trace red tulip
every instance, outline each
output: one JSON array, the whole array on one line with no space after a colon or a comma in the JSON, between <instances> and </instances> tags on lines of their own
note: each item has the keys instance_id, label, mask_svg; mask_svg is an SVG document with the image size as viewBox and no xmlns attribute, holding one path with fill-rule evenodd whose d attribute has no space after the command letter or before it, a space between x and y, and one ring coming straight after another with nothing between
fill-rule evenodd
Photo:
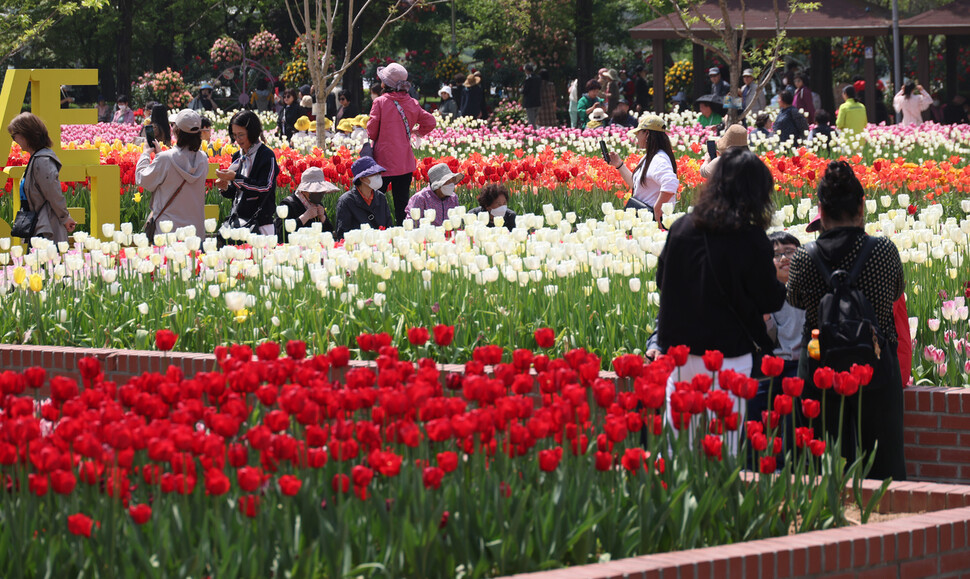
<instances>
[{"instance_id":1,"label":"red tulip","mask_svg":"<svg viewBox=\"0 0 970 579\"><path fill-rule=\"evenodd\" d=\"M138 525L142 525L146 523L150 520L152 512L151 506L147 504L141 504L137 505L133 505L129 507L129 513L133 521Z\"/></svg>"},{"instance_id":2,"label":"red tulip","mask_svg":"<svg viewBox=\"0 0 970 579\"><path fill-rule=\"evenodd\" d=\"M426 489L438 489L440 486L445 474L444 470L438 467L429 467L424 467L422 474L422 481Z\"/></svg>"},{"instance_id":3,"label":"red tulip","mask_svg":"<svg viewBox=\"0 0 970 579\"><path fill-rule=\"evenodd\" d=\"M623 468L630 472L635 472L640 470L645 464L645 459L648 458L648 454L640 448L628 448L626 450L621 458L621 464Z\"/></svg>"},{"instance_id":4,"label":"red tulip","mask_svg":"<svg viewBox=\"0 0 970 579\"><path fill-rule=\"evenodd\" d=\"M555 343L555 332L550 328L545 327L535 330L534 337L538 347L545 349L553 347Z\"/></svg>"},{"instance_id":5,"label":"red tulip","mask_svg":"<svg viewBox=\"0 0 970 579\"><path fill-rule=\"evenodd\" d=\"M430 338L430 333L425 327L415 327L407 330L407 338L412 345L418 346L422 346L427 343Z\"/></svg>"},{"instance_id":6,"label":"red tulip","mask_svg":"<svg viewBox=\"0 0 970 579\"><path fill-rule=\"evenodd\" d=\"M256 354L259 360L266 361L279 359L280 347L278 343L269 341L259 344L256 348Z\"/></svg>"},{"instance_id":7,"label":"red tulip","mask_svg":"<svg viewBox=\"0 0 970 579\"><path fill-rule=\"evenodd\" d=\"M832 388L835 378L835 371L827 367L821 367L815 370L813 377L814 382L817 388L824 390L827 389Z\"/></svg>"},{"instance_id":8,"label":"red tulip","mask_svg":"<svg viewBox=\"0 0 970 579\"><path fill-rule=\"evenodd\" d=\"M32 473L28 475L28 487L30 491L38 497L42 497L46 495L49 489L49 484L47 476L43 474L34 474Z\"/></svg>"},{"instance_id":9,"label":"red tulip","mask_svg":"<svg viewBox=\"0 0 970 579\"><path fill-rule=\"evenodd\" d=\"M782 379L782 389L785 394L794 398L800 397L803 391L804 382L801 378L795 377L787 377Z\"/></svg>"},{"instance_id":10,"label":"red tulip","mask_svg":"<svg viewBox=\"0 0 970 579\"><path fill-rule=\"evenodd\" d=\"M331 483L334 493L339 492L346 493L349 491L350 483L350 478L345 474L339 473L334 476Z\"/></svg>"},{"instance_id":11,"label":"red tulip","mask_svg":"<svg viewBox=\"0 0 970 579\"><path fill-rule=\"evenodd\" d=\"M238 510L246 516L250 518L256 517L258 513L260 502L260 497L256 495L244 495L238 499Z\"/></svg>"},{"instance_id":12,"label":"red tulip","mask_svg":"<svg viewBox=\"0 0 970 579\"><path fill-rule=\"evenodd\" d=\"M811 441L809 445L810 452L815 456L822 456L825 451L826 445L825 441L816 439Z\"/></svg>"},{"instance_id":13,"label":"red tulip","mask_svg":"<svg viewBox=\"0 0 970 579\"><path fill-rule=\"evenodd\" d=\"M685 365L687 361L690 350L688 346L682 345L678 346L669 347L666 354L672 357L677 367Z\"/></svg>"},{"instance_id":14,"label":"red tulip","mask_svg":"<svg viewBox=\"0 0 970 579\"><path fill-rule=\"evenodd\" d=\"M211 468L206 471L204 485L206 490L206 494L212 496L220 496L228 493L231 487L230 479L221 469L215 468Z\"/></svg>"},{"instance_id":15,"label":"red tulip","mask_svg":"<svg viewBox=\"0 0 970 579\"><path fill-rule=\"evenodd\" d=\"M722 450L723 442L720 437L708 434L702 440L702 448L709 459L721 461L722 459Z\"/></svg>"},{"instance_id":16,"label":"red tulip","mask_svg":"<svg viewBox=\"0 0 970 579\"><path fill-rule=\"evenodd\" d=\"M302 486L302 481L295 476L291 475L284 475L279 478L278 484L283 495L290 496L295 496L299 491Z\"/></svg>"},{"instance_id":17,"label":"red tulip","mask_svg":"<svg viewBox=\"0 0 970 579\"><path fill-rule=\"evenodd\" d=\"M777 464L776 456L766 456L760 458L760 472L764 474L771 474L775 472Z\"/></svg>"},{"instance_id":18,"label":"red tulip","mask_svg":"<svg viewBox=\"0 0 970 579\"><path fill-rule=\"evenodd\" d=\"M786 394L782 394L775 397L773 404L774 410L781 415L787 415L792 413L793 407L793 401L792 397Z\"/></svg>"},{"instance_id":19,"label":"red tulip","mask_svg":"<svg viewBox=\"0 0 970 579\"><path fill-rule=\"evenodd\" d=\"M263 479L263 475L259 468L251 467L243 467L237 470L237 481L240 487L243 490L247 492L254 492L261 486Z\"/></svg>"},{"instance_id":20,"label":"red tulip","mask_svg":"<svg viewBox=\"0 0 970 579\"><path fill-rule=\"evenodd\" d=\"M833 389L835 392L843 396L851 396L858 392L859 386L859 380L854 375L849 372L839 372L835 377Z\"/></svg>"},{"instance_id":21,"label":"red tulip","mask_svg":"<svg viewBox=\"0 0 970 579\"><path fill-rule=\"evenodd\" d=\"M51 486L54 492L63 495L69 495L75 488L77 481L76 477L72 472L65 470L54 470L50 475Z\"/></svg>"},{"instance_id":22,"label":"red tulip","mask_svg":"<svg viewBox=\"0 0 970 579\"><path fill-rule=\"evenodd\" d=\"M433 331L435 343L439 346L445 347L451 344L454 338L455 326L439 325L434 326Z\"/></svg>"},{"instance_id":23,"label":"red tulip","mask_svg":"<svg viewBox=\"0 0 970 579\"><path fill-rule=\"evenodd\" d=\"M702 359L706 369L711 372L715 372L720 371L723 363L724 355L720 351L714 350L707 350L702 357Z\"/></svg>"},{"instance_id":24,"label":"red tulip","mask_svg":"<svg viewBox=\"0 0 970 579\"><path fill-rule=\"evenodd\" d=\"M764 356L761 362L761 369L764 375L770 377L780 376L784 369L784 360L780 358L772 356Z\"/></svg>"},{"instance_id":25,"label":"red tulip","mask_svg":"<svg viewBox=\"0 0 970 579\"><path fill-rule=\"evenodd\" d=\"M802 412L808 419L813 419L819 416L820 412L820 405L819 401L811 399L804 399L801 401L802 407Z\"/></svg>"},{"instance_id":26,"label":"red tulip","mask_svg":"<svg viewBox=\"0 0 970 579\"><path fill-rule=\"evenodd\" d=\"M609 471L612 467L613 461L613 457L610 452L598 451L595 454L595 468L600 471Z\"/></svg>"},{"instance_id":27,"label":"red tulip","mask_svg":"<svg viewBox=\"0 0 970 579\"><path fill-rule=\"evenodd\" d=\"M168 351L172 350L178 338L176 334L170 330L164 329L156 331L156 337L155 342L156 348L160 351Z\"/></svg>"},{"instance_id":28,"label":"red tulip","mask_svg":"<svg viewBox=\"0 0 970 579\"><path fill-rule=\"evenodd\" d=\"M27 387L34 389L37 389L42 387L46 380L47 372L44 368L38 367L31 367L26 369L23 373L27 383Z\"/></svg>"},{"instance_id":29,"label":"red tulip","mask_svg":"<svg viewBox=\"0 0 970 579\"><path fill-rule=\"evenodd\" d=\"M365 487L369 485L374 476L374 471L371 469L362 465L356 465L351 470L351 477L355 486L358 487Z\"/></svg>"},{"instance_id":30,"label":"red tulip","mask_svg":"<svg viewBox=\"0 0 970 579\"><path fill-rule=\"evenodd\" d=\"M90 538L94 524L93 520L89 517L80 513L68 516L68 530L73 534Z\"/></svg>"},{"instance_id":31,"label":"red tulip","mask_svg":"<svg viewBox=\"0 0 970 579\"><path fill-rule=\"evenodd\" d=\"M332 366L336 368L341 368L347 366L349 362L349 358L350 354L348 346L339 346L334 348L328 353Z\"/></svg>"},{"instance_id":32,"label":"red tulip","mask_svg":"<svg viewBox=\"0 0 970 579\"><path fill-rule=\"evenodd\" d=\"M539 452L539 464L542 471L549 472L556 470L562 457L562 447L557 447L552 449L543 450Z\"/></svg>"}]
</instances>

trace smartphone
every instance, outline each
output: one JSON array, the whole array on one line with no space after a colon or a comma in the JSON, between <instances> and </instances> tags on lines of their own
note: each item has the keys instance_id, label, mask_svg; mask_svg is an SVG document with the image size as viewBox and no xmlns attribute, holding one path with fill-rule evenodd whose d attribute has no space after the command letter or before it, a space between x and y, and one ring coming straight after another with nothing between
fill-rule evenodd
<instances>
[{"instance_id":1,"label":"smartphone","mask_svg":"<svg viewBox=\"0 0 970 579\"><path fill-rule=\"evenodd\" d=\"M713 160L713 159L717 157L716 141L712 140L707 140L707 150L709 158Z\"/></svg>"},{"instance_id":2,"label":"smartphone","mask_svg":"<svg viewBox=\"0 0 970 579\"><path fill-rule=\"evenodd\" d=\"M604 161L608 164L610 163L610 159L609 152L605 143L602 139L599 142Z\"/></svg>"},{"instance_id":3,"label":"smartphone","mask_svg":"<svg viewBox=\"0 0 970 579\"><path fill-rule=\"evenodd\" d=\"M156 140L154 130L154 126L150 124L144 127L146 141L149 147L154 148L156 144Z\"/></svg>"}]
</instances>

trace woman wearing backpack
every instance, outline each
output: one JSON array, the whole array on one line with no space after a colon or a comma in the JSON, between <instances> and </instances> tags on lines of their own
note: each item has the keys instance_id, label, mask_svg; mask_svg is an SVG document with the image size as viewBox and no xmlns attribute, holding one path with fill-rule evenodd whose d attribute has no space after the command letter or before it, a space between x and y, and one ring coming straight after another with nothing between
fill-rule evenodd
<instances>
[{"instance_id":1,"label":"woman wearing backpack","mask_svg":"<svg viewBox=\"0 0 970 579\"><path fill-rule=\"evenodd\" d=\"M849 164L843 161L832 161L818 185L819 214L822 233L814 244L808 244L796 252L791 261L787 300L793 306L805 310L804 343L809 343L812 330L831 323L831 314L823 311L824 319L820 322L820 303L832 288L812 255L812 251L830 272L851 272L857 261L861 264L855 285L869 304L880 334L878 357L870 383L861 387L861 428L858 422L860 398L858 394L846 396L842 426L842 452L851 464L855 457L856 433L861 430L861 449L868 454L878 445L869 478L882 479L890 477L897 481L906 479L903 436L903 391L896 349L897 343L892 304L903 294L904 282L902 265L896 246L886 237L870 238L865 232L864 190ZM841 396L833 392L827 394L815 386L814 373L821 362L811 359L804 348L800 357L799 374L805 381L805 395L817 399L827 396L826 414L816 426L816 437L821 438L824 432L834 438L838 436ZM826 357L826 342L821 342L823 363ZM837 372L849 367L834 367Z\"/></svg>"}]
</instances>

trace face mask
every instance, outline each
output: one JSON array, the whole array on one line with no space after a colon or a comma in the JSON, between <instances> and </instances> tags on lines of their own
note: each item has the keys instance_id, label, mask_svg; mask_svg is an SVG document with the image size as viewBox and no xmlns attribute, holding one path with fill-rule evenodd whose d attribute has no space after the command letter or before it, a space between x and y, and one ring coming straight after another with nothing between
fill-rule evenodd
<instances>
[{"instance_id":1,"label":"face mask","mask_svg":"<svg viewBox=\"0 0 970 579\"><path fill-rule=\"evenodd\" d=\"M491 215L494 217L504 217L507 209L507 205L503 205L490 210Z\"/></svg>"},{"instance_id":2,"label":"face mask","mask_svg":"<svg viewBox=\"0 0 970 579\"><path fill-rule=\"evenodd\" d=\"M121 104L120 105L119 103L118 108L120 111L124 111L128 109L127 105Z\"/></svg>"},{"instance_id":3,"label":"face mask","mask_svg":"<svg viewBox=\"0 0 970 579\"><path fill-rule=\"evenodd\" d=\"M439 190L444 195L448 197L455 195L455 189L456 185L453 183L448 183L441 186Z\"/></svg>"},{"instance_id":4,"label":"face mask","mask_svg":"<svg viewBox=\"0 0 970 579\"><path fill-rule=\"evenodd\" d=\"M371 189L375 190L379 190L383 184L382 178L379 174L368 178L368 185Z\"/></svg>"}]
</instances>

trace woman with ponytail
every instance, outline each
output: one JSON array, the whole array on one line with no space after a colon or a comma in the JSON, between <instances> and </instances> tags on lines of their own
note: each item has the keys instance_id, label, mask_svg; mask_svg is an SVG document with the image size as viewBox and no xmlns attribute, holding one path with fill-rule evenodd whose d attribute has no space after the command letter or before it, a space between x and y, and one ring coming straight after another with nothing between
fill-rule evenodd
<instances>
[{"instance_id":1,"label":"woman with ponytail","mask_svg":"<svg viewBox=\"0 0 970 579\"><path fill-rule=\"evenodd\" d=\"M861 388L862 398L858 394L844 397L845 407L842 411L839 397L830 396L825 415L820 418L815 432L820 439L823 431L835 438L841 429L843 454L851 464L858 446L865 453L875 452L874 462L868 478L906 480L906 469L903 448L903 396L900 369L896 352L897 340L892 305L903 294L904 282L902 265L896 245L886 237L869 238L865 231L865 192L850 165L844 161L832 161L818 185L819 219L821 234L814 244L819 259L833 272L851 270L865 248L872 253L861 257L862 268L854 287L861 291L871 306L878 328L888 347L879 349L880 360L869 383ZM812 330L819 328L819 308L821 299L830 291L830 287L808 250L813 244L808 244L797 251L792 258L789 273L787 300L792 306L805 310L804 343L809 344ZM807 396L821 400L823 392L814 386L814 374L820 363L810 358L804 346L799 359L799 376L805 380ZM856 432L861 432L861 440L855 441Z\"/></svg>"}]
</instances>

